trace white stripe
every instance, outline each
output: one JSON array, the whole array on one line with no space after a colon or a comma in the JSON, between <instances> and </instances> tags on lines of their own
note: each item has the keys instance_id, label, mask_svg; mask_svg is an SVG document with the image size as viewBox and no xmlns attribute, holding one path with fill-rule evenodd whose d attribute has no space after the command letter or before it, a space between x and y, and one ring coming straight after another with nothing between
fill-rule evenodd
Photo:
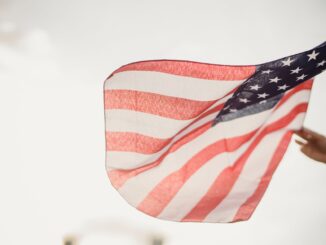
<instances>
[{"instance_id":1,"label":"white stripe","mask_svg":"<svg viewBox=\"0 0 326 245\"><path fill-rule=\"evenodd\" d=\"M195 154L208 145L220 139L242 135L252 130L260 127L268 118L270 122L276 121L293 109L292 97L287 101L276 111L272 117L269 117L271 110L233 120L223 123L221 123L205 132L204 134L187 144L177 151L168 155L161 163L160 165L142 173L128 180L118 191L128 200L128 202L136 207L161 180L172 172L177 170ZM294 106L298 104L297 98Z\"/></svg>"},{"instance_id":2,"label":"white stripe","mask_svg":"<svg viewBox=\"0 0 326 245\"><path fill-rule=\"evenodd\" d=\"M131 132L162 139L166 139L172 137L180 130L193 121L193 119L187 120L177 120L169 118L162 117L155 115L142 112L135 111L129 110L120 110L116 109L114 110L106 110L106 125L107 131L112 132Z\"/></svg>"},{"instance_id":3,"label":"white stripe","mask_svg":"<svg viewBox=\"0 0 326 245\"><path fill-rule=\"evenodd\" d=\"M241 84L244 80L229 81L217 80L211 80L195 78L180 76L158 72L146 71L127 71L123 72L120 72L114 75L105 81L105 90L115 90L119 89L128 90L132 90L155 93L163 95L176 97L200 101L209 101L217 99Z\"/></svg>"},{"instance_id":4,"label":"white stripe","mask_svg":"<svg viewBox=\"0 0 326 245\"><path fill-rule=\"evenodd\" d=\"M258 186L261 178L264 174L275 152L279 143L286 132L291 129L297 130L302 126L305 114L306 113L301 113L286 127L265 137L257 146L247 160L245 165L238 179L230 192L220 204L205 218L204 222L228 222L232 221L238 210L241 206L254 192Z\"/></svg>"}]
</instances>

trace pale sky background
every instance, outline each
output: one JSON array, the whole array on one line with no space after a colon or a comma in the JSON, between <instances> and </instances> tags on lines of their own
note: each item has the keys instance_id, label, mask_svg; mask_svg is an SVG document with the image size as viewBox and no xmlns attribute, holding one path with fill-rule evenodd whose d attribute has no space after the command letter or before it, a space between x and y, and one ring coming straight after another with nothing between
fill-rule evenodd
<instances>
[{"instance_id":1,"label":"pale sky background","mask_svg":"<svg viewBox=\"0 0 326 245\"><path fill-rule=\"evenodd\" d=\"M242 65L261 63L307 50L326 41L326 0L269 0L240 1L176 0L155 1L143 0L0 0L0 107L1 111L0 148L0 244L13 245L19 244L48 245L61 244L64 236L68 234L82 235L81 245L123 244L147 244L147 234L157 234L165 238L165 244L172 245L195 244L244 245L305 244L326 245L326 166L312 161L301 154L297 145L292 142L257 210L249 221L232 224L212 224L178 223L158 220L145 215L127 204L111 186L105 172L105 153L103 91L103 81L114 70L125 63L148 59L182 59L221 64ZM318 76L315 81L305 125L326 135L326 73Z\"/></svg>"}]
</instances>

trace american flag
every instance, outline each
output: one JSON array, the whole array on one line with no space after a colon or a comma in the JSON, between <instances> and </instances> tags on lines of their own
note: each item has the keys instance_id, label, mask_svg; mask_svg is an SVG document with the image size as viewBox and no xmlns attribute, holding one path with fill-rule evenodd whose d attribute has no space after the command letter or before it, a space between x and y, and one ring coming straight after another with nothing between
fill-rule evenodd
<instances>
[{"instance_id":1,"label":"american flag","mask_svg":"<svg viewBox=\"0 0 326 245\"><path fill-rule=\"evenodd\" d=\"M234 222L249 219L262 197L272 177L288 146L293 130L301 129L307 108L314 77L326 68L326 42L311 50L259 65L237 66L211 64L187 61L165 60L140 61L123 66L112 73L104 83L104 95L106 127L106 167L111 183L128 203L150 216L174 221L211 222Z\"/></svg>"}]
</instances>

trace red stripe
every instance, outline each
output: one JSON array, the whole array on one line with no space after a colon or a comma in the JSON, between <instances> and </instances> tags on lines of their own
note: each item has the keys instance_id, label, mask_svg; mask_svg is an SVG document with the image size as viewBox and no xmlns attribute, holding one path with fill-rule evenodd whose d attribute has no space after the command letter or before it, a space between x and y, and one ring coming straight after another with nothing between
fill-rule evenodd
<instances>
[{"instance_id":1,"label":"red stripe","mask_svg":"<svg viewBox=\"0 0 326 245\"><path fill-rule=\"evenodd\" d=\"M114 74L119 72L128 71L150 71L161 72L170 74L204 79L215 80L241 80L246 79L255 73L257 67L250 65L252 66L237 66L223 65L203 63L188 61L174 60L150 60L148 61L142 61L129 64L121 67L112 73L110 77Z\"/></svg>"},{"instance_id":2,"label":"red stripe","mask_svg":"<svg viewBox=\"0 0 326 245\"><path fill-rule=\"evenodd\" d=\"M156 138L136 133L128 132L106 132L106 151L122 151L135 152L145 154L153 154L157 152L170 143L173 138L163 139Z\"/></svg>"},{"instance_id":3,"label":"red stripe","mask_svg":"<svg viewBox=\"0 0 326 245\"><path fill-rule=\"evenodd\" d=\"M170 147L160 158L153 162L145 166L136 169L128 170L114 170L108 171L108 175L110 179L112 185L117 189L121 187L127 180L151 168L156 166L161 163L161 161L165 158L166 154L173 152L180 148L183 145L191 141L195 137L187 137L187 135L191 135L193 134L199 136L198 132L204 133L212 122L209 122L204 125L202 125L203 129L202 129L196 133L197 128L193 130L186 135L181 138L177 141L173 143ZM311 88L310 81L308 81L298 86L299 88L295 88L295 93L292 93L292 91L286 95L280 100L279 104L284 103L283 101L287 100L294 94L299 91ZM223 104L217 106L209 111L204 113L201 118L208 115L208 113L213 113L220 110L223 106ZM277 106L275 109L279 107ZM181 130L182 131L185 129Z\"/></svg>"},{"instance_id":4,"label":"red stripe","mask_svg":"<svg viewBox=\"0 0 326 245\"><path fill-rule=\"evenodd\" d=\"M188 161L178 170L172 173L163 179L147 196L138 207L138 209L152 216L158 216L165 207L182 187L185 182L199 169L206 163L211 159L217 155L226 152L230 152L234 151L247 141L254 136L258 129L247 134L240 136L227 139L223 139L216 142L206 147L195 155Z\"/></svg>"},{"instance_id":5,"label":"red stripe","mask_svg":"<svg viewBox=\"0 0 326 245\"><path fill-rule=\"evenodd\" d=\"M303 103L298 105L289 113L285 116L279 120L265 127L261 133L257 136L253 143L249 146L247 150L232 166L225 169L223 171L216 179L207 192L197 204L181 221L202 221L213 209L217 207L230 191L240 174L246 162L250 155L254 150L261 140L268 134L275 131L285 127L300 113L307 111L307 103Z\"/></svg>"},{"instance_id":6,"label":"red stripe","mask_svg":"<svg viewBox=\"0 0 326 245\"><path fill-rule=\"evenodd\" d=\"M218 100L210 101L197 101L152 93L135 91L127 90L105 90L105 109L121 109L137 111L143 112L160 116L180 120L185 120L192 119L196 117L205 110Z\"/></svg>"},{"instance_id":7,"label":"red stripe","mask_svg":"<svg viewBox=\"0 0 326 245\"><path fill-rule=\"evenodd\" d=\"M123 185L128 179L152 168L158 165L164 160L165 156L177 150L184 145L189 142L196 138L210 128L211 128L211 125L212 121L211 121L207 123L206 123L190 132L190 133L184 136L177 141L172 144L157 160L142 167L136 169L130 170L113 170L108 172L108 175L110 179L112 185L117 189Z\"/></svg>"},{"instance_id":8,"label":"red stripe","mask_svg":"<svg viewBox=\"0 0 326 245\"><path fill-rule=\"evenodd\" d=\"M233 220L233 222L244 220L248 220L254 211L266 190L274 172L283 157L290 142L293 131L288 131L283 137L274 154L265 173L262 177L260 182L256 190L252 196L250 196L244 204L242 204L238 211Z\"/></svg>"}]
</instances>

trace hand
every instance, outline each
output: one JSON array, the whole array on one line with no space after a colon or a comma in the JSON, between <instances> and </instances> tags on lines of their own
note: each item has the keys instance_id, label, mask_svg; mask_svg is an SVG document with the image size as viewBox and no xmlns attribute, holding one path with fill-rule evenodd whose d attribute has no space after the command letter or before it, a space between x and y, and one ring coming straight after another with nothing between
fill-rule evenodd
<instances>
[{"instance_id":1,"label":"hand","mask_svg":"<svg viewBox=\"0 0 326 245\"><path fill-rule=\"evenodd\" d=\"M295 140L295 142L301 146L301 150L304 154L310 158L320 162L326 163L326 137L306 128L302 128L301 130L294 132L297 135L303 139L299 140Z\"/></svg>"}]
</instances>

